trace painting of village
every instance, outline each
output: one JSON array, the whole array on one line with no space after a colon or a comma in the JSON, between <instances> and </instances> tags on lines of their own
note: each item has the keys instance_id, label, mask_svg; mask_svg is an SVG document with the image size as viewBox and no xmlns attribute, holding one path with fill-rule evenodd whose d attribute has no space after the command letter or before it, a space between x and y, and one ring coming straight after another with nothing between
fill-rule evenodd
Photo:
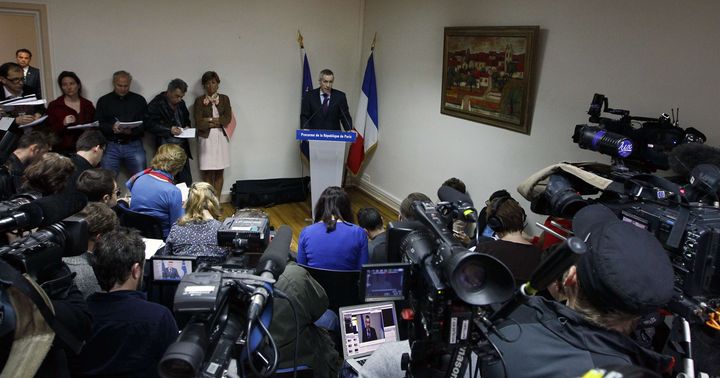
<instances>
[{"instance_id":1,"label":"painting of village","mask_svg":"<svg viewBox=\"0 0 720 378\"><path fill-rule=\"evenodd\" d=\"M539 26L529 27L497 27L445 28L443 80L441 113L529 134L532 107L530 103L534 80L533 69L536 43Z\"/></svg>"}]
</instances>

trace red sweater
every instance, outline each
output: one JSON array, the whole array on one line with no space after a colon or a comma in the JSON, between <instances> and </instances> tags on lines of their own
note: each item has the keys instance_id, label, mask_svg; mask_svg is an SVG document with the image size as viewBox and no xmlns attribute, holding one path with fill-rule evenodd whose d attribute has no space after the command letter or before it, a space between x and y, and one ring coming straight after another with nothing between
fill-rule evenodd
<instances>
[{"instance_id":1,"label":"red sweater","mask_svg":"<svg viewBox=\"0 0 720 378\"><path fill-rule=\"evenodd\" d=\"M75 130L65 130L69 126L89 123L94 120L95 109L92 102L80 96L80 112L79 114L74 110L66 105L64 101L64 94L48 104L47 114L48 116L46 123L59 139L59 143L55 145L53 149L60 152L71 151L75 152L75 143L85 129ZM63 121L67 115L73 115L77 121L68 125L63 125Z\"/></svg>"}]
</instances>

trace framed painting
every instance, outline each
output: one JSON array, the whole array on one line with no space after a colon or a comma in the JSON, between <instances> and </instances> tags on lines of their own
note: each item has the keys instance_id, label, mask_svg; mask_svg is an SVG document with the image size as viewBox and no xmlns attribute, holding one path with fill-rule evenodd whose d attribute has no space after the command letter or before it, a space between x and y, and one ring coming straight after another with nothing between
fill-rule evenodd
<instances>
[{"instance_id":1,"label":"framed painting","mask_svg":"<svg viewBox=\"0 0 720 378\"><path fill-rule=\"evenodd\" d=\"M441 113L514 131L529 134L532 115L532 105L535 77L535 59L539 26L519 26L515 27L448 27L444 29L443 69Z\"/></svg>"}]
</instances>

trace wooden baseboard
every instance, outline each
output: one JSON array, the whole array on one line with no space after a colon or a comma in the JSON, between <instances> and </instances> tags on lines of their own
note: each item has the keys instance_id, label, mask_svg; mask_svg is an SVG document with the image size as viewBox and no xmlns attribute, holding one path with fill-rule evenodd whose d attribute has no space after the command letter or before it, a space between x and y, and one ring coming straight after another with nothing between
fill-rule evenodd
<instances>
[{"instance_id":1,"label":"wooden baseboard","mask_svg":"<svg viewBox=\"0 0 720 378\"><path fill-rule=\"evenodd\" d=\"M402 200L394 196L386 191L371 183L367 181L360 179L353 179L351 185L352 185L392 209L399 209Z\"/></svg>"}]
</instances>

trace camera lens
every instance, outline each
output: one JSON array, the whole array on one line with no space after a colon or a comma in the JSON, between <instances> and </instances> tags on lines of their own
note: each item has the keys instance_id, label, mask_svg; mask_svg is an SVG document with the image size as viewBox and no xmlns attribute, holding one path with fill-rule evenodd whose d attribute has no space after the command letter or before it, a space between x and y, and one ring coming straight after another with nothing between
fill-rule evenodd
<instances>
[{"instance_id":1,"label":"camera lens","mask_svg":"<svg viewBox=\"0 0 720 378\"><path fill-rule=\"evenodd\" d=\"M503 302L510 298L515 288L513 276L507 267L494 257L484 254L456 248L451 256L442 262L442 266L445 277L459 298L469 304L474 305L485 305Z\"/></svg>"}]
</instances>

